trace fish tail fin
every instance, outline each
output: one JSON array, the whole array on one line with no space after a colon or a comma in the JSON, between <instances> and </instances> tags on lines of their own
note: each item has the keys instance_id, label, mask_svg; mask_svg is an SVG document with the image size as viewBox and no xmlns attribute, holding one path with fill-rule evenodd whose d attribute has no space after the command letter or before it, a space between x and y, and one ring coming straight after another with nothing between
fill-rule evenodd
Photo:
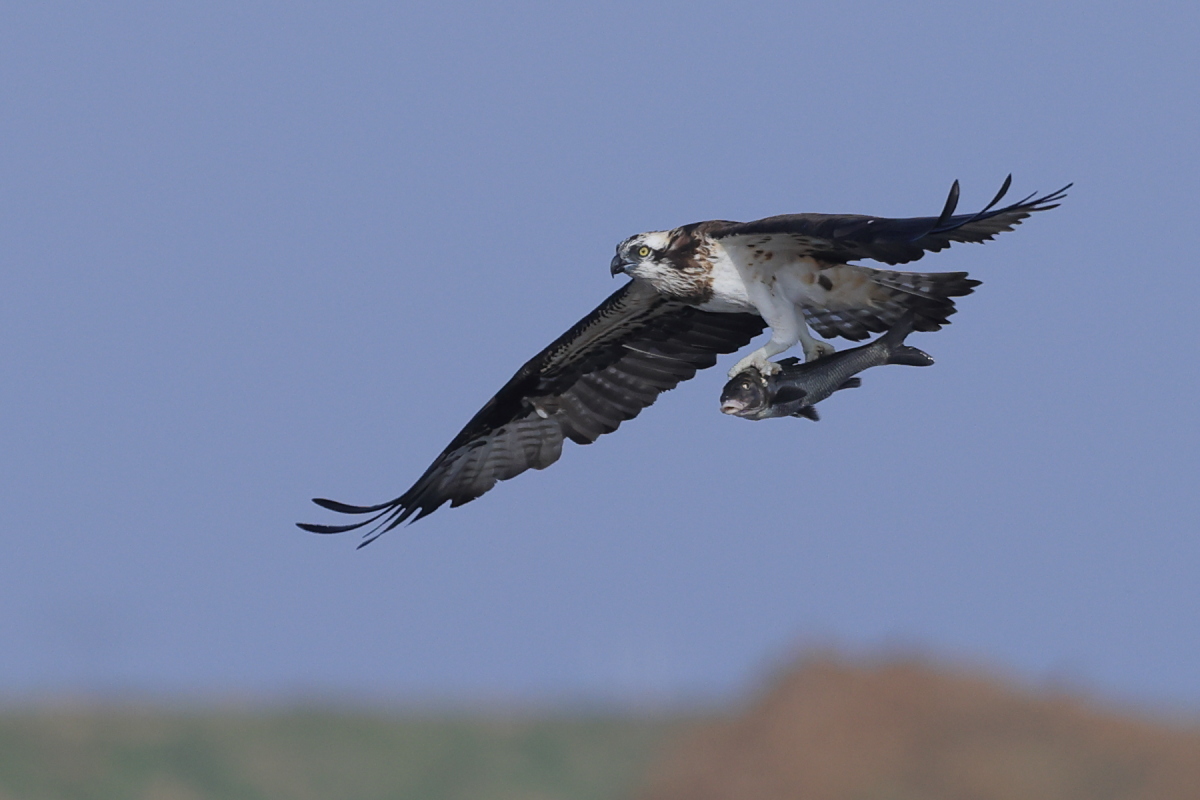
<instances>
[{"instance_id":1,"label":"fish tail fin","mask_svg":"<svg viewBox=\"0 0 1200 800\"><path fill-rule=\"evenodd\" d=\"M913 332L916 319L915 311L909 309L876 341L891 350L902 345L909 334Z\"/></svg>"},{"instance_id":2,"label":"fish tail fin","mask_svg":"<svg viewBox=\"0 0 1200 800\"><path fill-rule=\"evenodd\" d=\"M888 357L887 364L893 364L913 366L928 366L933 364L934 360L925 352L915 347L902 344L907 336L914 330L915 320L915 313L910 309L882 336L877 341L888 349Z\"/></svg>"},{"instance_id":3,"label":"fish tail fin","mask_svg":"<svg viewBox=\"0 0 1200 800\"><path fill-rule=\"evenodd\" d=\"M893 349L889 356L887 363L899 365L916 366L920 367L932 365L934 361L930 355L915 347L906 345L902 345Z\"/></svg>"}]
</instances>

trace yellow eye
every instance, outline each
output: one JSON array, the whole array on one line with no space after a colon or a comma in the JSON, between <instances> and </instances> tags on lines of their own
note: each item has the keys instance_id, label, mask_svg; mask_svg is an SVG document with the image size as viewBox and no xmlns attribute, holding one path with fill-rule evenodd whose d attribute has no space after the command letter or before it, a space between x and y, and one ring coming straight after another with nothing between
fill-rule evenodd
<instances>
[{"instance_id":1,"label":"yellow eye","mask_svg":"<svg viewBox=\"0 0 1200 800\"><path fill-rule=\"evenodd\" d=\"M648 246L644 245L639 247L637 251L638 256L643 258L647 257L651 252L651 250Z\"/></svg>"}]
</instances>

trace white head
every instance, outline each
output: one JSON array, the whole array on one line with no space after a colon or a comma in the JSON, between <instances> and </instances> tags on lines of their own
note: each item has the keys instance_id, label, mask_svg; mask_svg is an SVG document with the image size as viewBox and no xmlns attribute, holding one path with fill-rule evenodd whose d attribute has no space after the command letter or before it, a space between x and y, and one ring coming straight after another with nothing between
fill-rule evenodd
<instances>
[{"instance_id":1,"label":"white head","mask_svg":"<svg viewBox=\"0 0 1200 800\"><path fill-rule=\"evenodd\" d=\"M624 272L632 277L653 281L665 269L672 269L671 265L662 261L670 243L671 231L653 231L634 235L621 242L616 249L616 254L609 267L613 275Z\"/></svg>"},{"instance_id":2,"label":"white head","mask_svg":"<svg viewBox=\"0 0 1200 800\"><path fill-rule=\"evenodd\" d=\"M711 266L702 253L702 240L693 235L689 225L669 231L655 231L638 234L627 239L618 246L616 255L610 264L613 275L623 272L635 279L649 283L663 296L699 306L712 297L712 283Z\"/></svg>"}]
</instances>

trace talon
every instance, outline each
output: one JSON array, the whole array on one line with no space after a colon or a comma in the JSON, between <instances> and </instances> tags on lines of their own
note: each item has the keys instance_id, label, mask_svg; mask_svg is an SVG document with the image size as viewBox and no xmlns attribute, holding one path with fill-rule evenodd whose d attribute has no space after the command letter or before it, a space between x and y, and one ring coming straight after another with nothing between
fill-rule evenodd
<instances>
[{"instance_id":1,"label":"talon","mask_svg":"<svg viewBox=\"0 0 1200 800\"><path fill-rule=\"evenodd\" d=\"M770 361L760 352L757 351L738 362L728 373L728 377L732 378L739 374L752 368L756 369L760 374L766 377L776 374L781 370L781 366L774 362Z\"/></svg>"},{"instance_id":2,"label":"talon","mask_svg":"<svg viewBox=\"0 0 1200 800\"><path fill-rule=\"evenodd\" d=\"M826 342L814 340L811 346L805 344L804 349L806 362L810 362L825 356L831 355L836 352L836 348L832 345Z\"/></svg>"}]
</instances>

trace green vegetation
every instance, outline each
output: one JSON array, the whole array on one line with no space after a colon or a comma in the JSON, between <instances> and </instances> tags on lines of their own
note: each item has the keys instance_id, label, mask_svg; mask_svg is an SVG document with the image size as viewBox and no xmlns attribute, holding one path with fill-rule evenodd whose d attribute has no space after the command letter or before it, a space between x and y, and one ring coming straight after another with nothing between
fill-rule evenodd
<instances>
[{"instance_id":1,"label":"green vegetation","mask_svg":"<svg viewBox=\"0 0 1200 800\"><path fill-rule=\"evenodd\" d=\"M426 800L593 800L627 797L663 743L687 723L676 719L602 717L429 717L320 711L236 712L227 713L67 709L0 713L0 800L274 800L377 800L403 798Z\"/></svg>"}]
</instances>

